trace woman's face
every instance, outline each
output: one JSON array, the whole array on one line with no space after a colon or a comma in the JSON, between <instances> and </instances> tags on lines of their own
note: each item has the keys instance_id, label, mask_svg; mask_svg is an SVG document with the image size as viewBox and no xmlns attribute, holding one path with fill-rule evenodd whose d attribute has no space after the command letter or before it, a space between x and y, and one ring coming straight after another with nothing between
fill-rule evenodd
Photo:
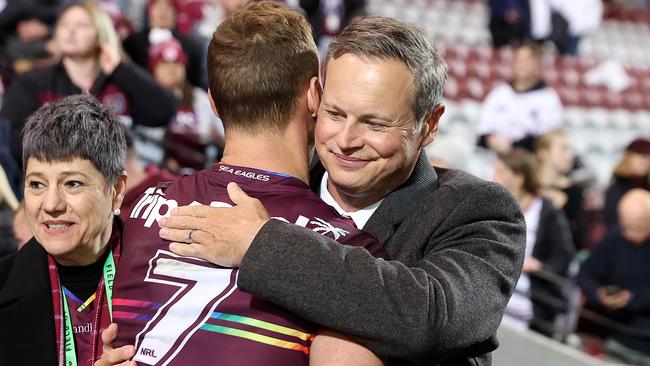
<instances>
[{"instance_id":1,"label":"woman's face","mask_svg":"<svg viewBox=\"0 0 650 366\"><path fill-rule=\"evenodd\" d=\"M501 159L496 159L494 167L494 172L492 180L497 183L501 184L511 192L515 192L522 188L523 183L521 176L514 173Z\"/></svg>"},{"instance_id":2,"label":"woman's face","mask_svg":"<svg viewBox=\"0 0 650 366\"><path fill-rule=\"evenodd\" d=\"M103 176L88 159L75 157L69 161L59 161L47 162L31 157L27 160L25 182L25 205L28 221L34 235L48 253L54 256L59 263L66 265L83 265L93 263L102 253L102 249L110 237L113 219L113 210L120 206L124 194L125 176L121 176L114 185L109 185Z\"/></svg>"},{"instance_id":3,"label":"woman's face","mask_svg":"<svg viewBox=\"0 0 650 366\"><path fill-rule=\"evenodd\" d=\"M153 2L153 3L149 9L149 25L151 29L156 28L170 29L174 29L176 25L176 21L177 11L172 2L168 0L158 0Z\"/></svg>"},{"instance_id":4,"label":"woman's face","mask_svg":"<svg viewBox=\"0 0 650 366\"><path fill-rule=\"evenodd\" d=\"M633 152L627 152L628 158L628 163L629 169L632 175L637 176L648 176L650 173L650 155L641 154Z\"/></svg>"},{"instance_id":5,"label":"woman's face","mask_svg":"<svg viewBox=\"0 0 650 366\"><path fill-rule=\"evenodd\" d=\"M186 78L186 73L184 64L176 62L165 62L163 61L158 63L154 70L154 76L157 81L165 88L173 91L175 89L180 88L184 85Z\"/></svg>"},{"instance_id":6,"label":"woman's face","mask_svg":"<svg viewBox=\"0 0 650 366\"><path fill-rule=\"evenodd\" d=\"M62 55L73 57L82 57L93 56L99 48L98 33L89 14L82 7L74 6L65 11L61 16L55 32L55 41Z\"/></svg>"},{"instance_id":7,"label":"woman's face","mask_svg":"<svg viewBox=\"0 0 650 366\"><path fill-rule=\"evenodd\" d=\"M566 173L570 171L573 165L574 159L574 154L569 137L561 134L553 139L548 149L548 153L547 157L554 168L559 172Z\"/></svg>"}]
</instances>

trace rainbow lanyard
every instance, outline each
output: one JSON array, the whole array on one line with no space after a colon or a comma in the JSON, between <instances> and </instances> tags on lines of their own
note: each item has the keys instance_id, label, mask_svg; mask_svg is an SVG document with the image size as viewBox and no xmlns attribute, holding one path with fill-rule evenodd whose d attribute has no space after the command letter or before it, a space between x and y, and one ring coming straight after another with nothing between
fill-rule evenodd
<instances>
[{"instance_id":1,"label":"rainbow lanyard","mask_svg":"<svg viewBox=\"0 0 650 366\"><path fill-rule=\"evenodd\" d=\"M65 359L64 364L67 366L77 366L77 357L73 331L70 314L65 294L62 293L63 308L65 323L65 331L64 335L65 347ZM103 266L104 286L109 311L109 315L112 322L112 290L115 273L115 265L112 251L109 251L109 254ZM97 292L94 293L88 300L77 309L78 313L82 311L95 299ZM99 327L98 323L95 327Z\"/></svg>"}]
</instances>

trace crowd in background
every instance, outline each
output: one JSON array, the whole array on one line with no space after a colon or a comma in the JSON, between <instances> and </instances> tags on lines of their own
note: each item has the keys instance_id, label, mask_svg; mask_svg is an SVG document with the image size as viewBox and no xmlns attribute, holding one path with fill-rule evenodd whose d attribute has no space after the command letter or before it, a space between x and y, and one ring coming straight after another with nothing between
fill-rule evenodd
<instances>
[{"instance_id":1,"label":"crowd in background","mask_svg":"<svg viewBox=\"0 0 650 366\"><path fill-rule=\"evenodd\" d=\"M531 329L557 339L558 324L566 320L570 295L564 279L581 286L585 307L600 312L625 327L644 330L650 328L650 275L645 264L650 260L650 140L642 135L628 144L603 194L603 205L596 210L587 206L586 197L594 183L562 126L562 104L559 96L542 78L542 57L550 45L560 54L578 55L580 37L598 27L604 10L601 1L489 0L489 27L494 47L514 47L512 80L504 80L485 97L478 126L477 148L494 151L492 179L508 188L522 207L527 225L527 246L523 272L503 321L521 329ZM127 194L155 181L204 168L219 159L224 137L223 125L210 107L206 71L207 43L222 18L242 6L244 0L112 0L82 3L51 0L12 1L0 1L0 195L3 207L0 213L0 255L14 251L31 237L25 226L22 205L22 159L20 129L27 117L45 103L87 90L112 109L129 129L127 161L128 180L123 215L137 198ZM310 21L321 53L346 24L365 14L365 0L287 0L288 6L300 8ZM650 336L610 331L608 343L603 346L610 356L639 364L650 364ZM444 161L444 152L428 156L437 162Z\"/></svg>"}]
</instances>

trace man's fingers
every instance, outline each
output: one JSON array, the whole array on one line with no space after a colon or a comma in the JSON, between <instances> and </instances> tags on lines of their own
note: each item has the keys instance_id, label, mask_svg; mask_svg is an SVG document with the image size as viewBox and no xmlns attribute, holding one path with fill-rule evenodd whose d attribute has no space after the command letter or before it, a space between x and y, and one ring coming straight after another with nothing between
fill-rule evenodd
<instances>
[{"instance_id":1,"label":"man's fingers","mask_svg":"<svg viewBox=\"0 0 650 366\"><path fill-rule=\"evenodd\" d=\"M246 194L239 186L237 183L231 182L227 185L227 191L230 199L237 205L244 203L247 199L251 199L251 197Z\"/></svg>"},{"instance_id":2,"label":"man's fingers","mask_svg":"<svg viewBox=\"0 0 650 366\"><path fill-rule=\"evenodd\" d=\"M195 205L193 206L182 206L174 208L171 213L171 217L187 216L194 217L210 217L210 213L214 210L219 210L219 208L206 205Z\"/></svg>"},{"instance_id":3,"label":"man's fingers","mask_svg":"<svg viewBox=\"0 0 650 366\"><path fill-rule=\"evenodd\" d=\"M203 218L196 217L190 216L171 216L167 217L164 217L159 220L159 224L161 228L177 229L184 230L198 230L204 228L209 225L209 221Z\"/></svg>"},{"instance_id":4,"label":"man's fingers","mask_svg":"<svg viewBox=\"0 0 650 366\"><path fill-rule=\"evenodd\" d=\"M185 229L175 229L161 228L159 231L159 236L163 239L174 242L190 243L189 238L189 230Z\"/></svg>"},{"instance_id":5,"label":"man's fingers","mask_svg":"<svg viewBox=\"0 0 650 366\"><path fill-rule=\"evenodd\" d=\"M182 256L196 257L198 258L205 259L203 255L204 255L204 246L197 244L189 244L174 242L169 244L169 249L175 254Z\"/></svg>"}]
</instances>

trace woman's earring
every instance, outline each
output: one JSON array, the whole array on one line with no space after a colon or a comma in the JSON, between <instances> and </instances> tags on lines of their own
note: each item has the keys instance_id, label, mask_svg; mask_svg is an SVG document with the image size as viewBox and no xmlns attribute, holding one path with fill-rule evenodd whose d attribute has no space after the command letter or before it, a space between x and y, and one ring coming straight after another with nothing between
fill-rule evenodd
<instances>
[{"instance_id":1,"label":"woman's earring","mask_svg":"<svg viewBox=\"0 0 650 366\"><path fill-rule=\"evenodd\" d=\"M113 212L115 216L119 216L121 212L120 208L116 208Z\"/></svg>"}]
</instances>

